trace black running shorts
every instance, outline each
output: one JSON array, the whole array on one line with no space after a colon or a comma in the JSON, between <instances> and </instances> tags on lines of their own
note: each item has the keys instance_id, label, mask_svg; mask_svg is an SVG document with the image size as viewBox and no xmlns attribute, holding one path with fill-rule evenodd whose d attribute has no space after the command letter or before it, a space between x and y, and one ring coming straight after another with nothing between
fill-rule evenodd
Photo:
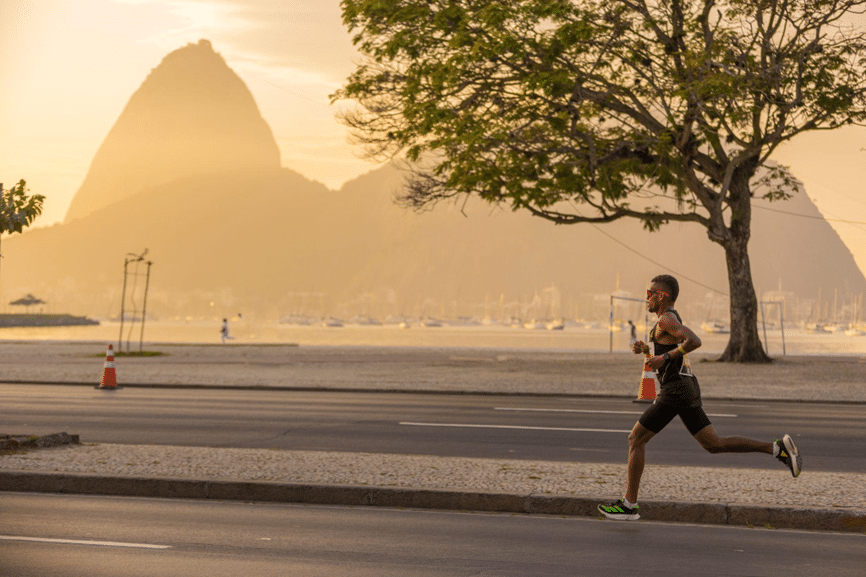
<instances>
[{"instance_id":1,"label":"black running shorts","mask_svg":"<svg viewBox=\"0 0 866 577\"><path fill-rule=\"evenodd\" d=\"M711 424L709 419L702 407L681 407L655 402L647 409L639 419L640 423L649 430L657 434L663 429L672 421L674 417L679 416L688 430L693 436L703 429Z\"/></svg>"},{"instance_id":2,"label":"black running shorts","mask_svg":"<svg viewBox=\"0 0 866 577\"><path fill-rule=\"evenodd\" d=\"M679 416L690 433L694 435L711 423L701 405L700 389L697 380L694 376L684 376L671 382L661 385L658 397L639 419L640 423L649 430L657 434L672 421L674 417Z\"/></svg>"}]
</instances>

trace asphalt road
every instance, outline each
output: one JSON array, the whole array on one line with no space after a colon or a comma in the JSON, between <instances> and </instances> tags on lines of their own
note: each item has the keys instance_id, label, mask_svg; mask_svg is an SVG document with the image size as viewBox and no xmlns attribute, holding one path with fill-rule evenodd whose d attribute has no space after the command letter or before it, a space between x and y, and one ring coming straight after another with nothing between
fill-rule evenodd
<instances>
[{"instance_id":1,"label":"asphalt road","mask_svg":"<svg viewBox=\"0 0 866 577\"><path fill-rule=\"evenodd\" d=\"M81 436L82 442L365 452L473 457L622 463L626 454L627 434L646 405L622 399L415 394L123 388L114 392L84 387L37 385L0 385L0 432L10 434L46 434L64 431ZM788 432L796 439L809 471L860 472L866 470L866 411L863 405L798 403L709 401L704 405L720 436L740 435L770 441ZM657 465L771 468L778 464L756 455L710 455L700 448L677 419L649 444L648 460Z\"/></svg>"},{"instance_id":2,"label":"asphalt road","mask_svg":"<svg viewBox=\"0 0 866 577\"><path fill-rule=\"evenodd\" d=\"M626 523L591 519L313 506L202 502L196 501L7 493L0 495L0 574L5 577L80 576L100 577L221 576L254 575L258 577L297 575L308 577L343 575L385 577L498 575L503 576L693 576L698 575L768 577L798 575L843 577L861 575L866 559L861 535L669 524L648 522Z\"/></svg>"}]
</instances>

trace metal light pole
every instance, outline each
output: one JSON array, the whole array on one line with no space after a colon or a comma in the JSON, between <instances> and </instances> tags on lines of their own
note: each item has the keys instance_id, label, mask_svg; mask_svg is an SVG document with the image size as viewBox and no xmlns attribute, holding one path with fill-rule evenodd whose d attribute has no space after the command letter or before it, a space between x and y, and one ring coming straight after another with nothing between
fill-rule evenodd
<instances>
[{"instance_id":1,"label":"metal light pole","mask_svg":"<svg viewBox=\"0 0 866 577\"><path fill-rule=\"evenodd\" d=\"M124 305L125 301L125 297L127 282L127 268L130 261L130 258L125 258L124 267L124 272L122 293L121 300L120 323L120 330L118 344L118 352L122 352L122 340L123 328L125 313Z\"/></svg>"},{"instance_id":2,"label":"metal light pole","mask_svg":"<svg viewBox=\"0 0 866 577\"><path fill-rule=\"evenodd\" d=\"M128 275L128 265L133 262L137 263L144 261L144 257L147 253L149 249L145 249L139 256L133 253L128 253L124 261L124 276L121 302L120 325L120 329L118 347L118 351L122 351L123 329L125 313L125 298ZM148 268L147 275L147 283L145 291L144 305L146 308L147 286L149 283L149 273L152 262L147 261ZM134 325L134 318L136 311L133 306L133 318L132 322ZM141 338L143 343L143 317L142 320L142 334ZM136 272L132 274L135 277L139 276L136 267ZM127 353L129 350L129 344L127 339Z\"/></svg>"},{"instance_id":3,"label":"metal light pole","mask_svg":"<svg viewBox=\"0 0 866 577\"><path fill-rule=\"evenodd\" d=\"M146 309L148 290L149 286L150 268L153 263L150 261L145 262L147 265L146 282L144 294L143 303L141 326L140 345L139 351L142 352L143 348L143 340L146 317Z\"/></svg>"},{"instance_id":4,"label":"metal light pole","mask_svg":"<svg viewBox=\"0 0 866 577\"><path fill-rule=\"evenodd\" d=\"M615 301L620 300L644 303L647 302L642 299L638 299L630 297L611 295L610 300L609 335L610 346L609 352L613 353L613 336L614 312ZM649 328L648 324L649 316L649 312L644 309L645 317L645 331L646 335L645 337L647 341L649 340L648 335Z\"/></svg>"},{"instance_id":5,"label":"metal light pole","mask_svg":"<svg viewBox=\"0 0 866 577\"><path fill-rule=\"evenodd\" d=\"M769 352L766 328L766 320L764 314L764 304L774 304L779 306L780 322L783 356L786 356L786 349L784 329L784 309L783 302L779 301L760 301L761 318L763 327L764 339L764 347L766 352Z\"/></svg>"}]
</instances>

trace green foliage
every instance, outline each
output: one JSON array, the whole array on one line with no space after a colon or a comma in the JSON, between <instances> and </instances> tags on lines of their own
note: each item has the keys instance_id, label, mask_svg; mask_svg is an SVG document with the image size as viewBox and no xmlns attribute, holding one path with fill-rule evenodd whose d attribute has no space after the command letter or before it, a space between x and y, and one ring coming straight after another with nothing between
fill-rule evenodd
<instances>
[{"instance_id":1,"label":"green foliage","mask_svg":"<svg viewBox=\"0 0 866 577\"><path fill-rule=\"evenodd\" d=\"M22 179L9 190L0 191L0 233L21 233L28 226L41 214L44 200L44 195L27 196L26 182Z\"/></svg>"},{"instance_id":2,"label":"green foliage","mask_svg":"<svg viewBox=\"0 0 866 577\"><path fill-rule=\"evenodd\" d=\"M723 244L749 228L742 219L753 188L761 188L764 197L779 201L797 192L797 183L786 168L766 163L777 146L806 130L820 130L866 119L866 32L841 26L838 18L866 7L866 0L793 0L783 3L748 0L681 0L674 2L611 0L342 0L343 17L365 59L331 100L353 100L357 106L341 117L370 157L381 160L403 155L414 165L415 175L404 196L405 203L420 209L460 195L474 195L561 223L605 222L625 217L639 218L651 231L672 220L697 222L708 228L711 238Z\"/></svg>"},{"instance_id":3,"label":"green foliage","mask_svg":"<svg viewBox=\"0 0 866 577\"><path fill-rule=\"evenodd\" d=\"M31 224L35 218L41 214L44 200L44 195L27 196L26 182L22 179L9 190L0 190L0 234L5 233L23 232L23 229Z\"/></svg>"}]
</instances>

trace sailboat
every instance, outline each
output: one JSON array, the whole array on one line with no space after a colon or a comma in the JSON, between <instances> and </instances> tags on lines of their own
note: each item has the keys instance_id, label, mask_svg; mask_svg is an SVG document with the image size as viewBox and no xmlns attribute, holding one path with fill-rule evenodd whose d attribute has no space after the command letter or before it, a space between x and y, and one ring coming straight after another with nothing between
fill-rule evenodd
<instances>
[{"instance_id":1,"label":"sailboat","mask_svg":"<svg viewBox=\"0 0 866 577\"><path fill-rule=\"evenodd\" d=\"M727 324L715 319L711 320L713 312L715 298L713 297L708 313L706 321L700 325L705 332L713 334L730 334L730 326Z\"/></svg>"},{"instance_id":2,"label":"sailboat","mask_svg":"<svg viewBox=\"0 0 866 577\"><path fill-rule=\"evenodd\" d=\"M852 326L843 332L848 337L866 336L866 331L859 327L855 326Z\"/></svg>"}]
</instances>

